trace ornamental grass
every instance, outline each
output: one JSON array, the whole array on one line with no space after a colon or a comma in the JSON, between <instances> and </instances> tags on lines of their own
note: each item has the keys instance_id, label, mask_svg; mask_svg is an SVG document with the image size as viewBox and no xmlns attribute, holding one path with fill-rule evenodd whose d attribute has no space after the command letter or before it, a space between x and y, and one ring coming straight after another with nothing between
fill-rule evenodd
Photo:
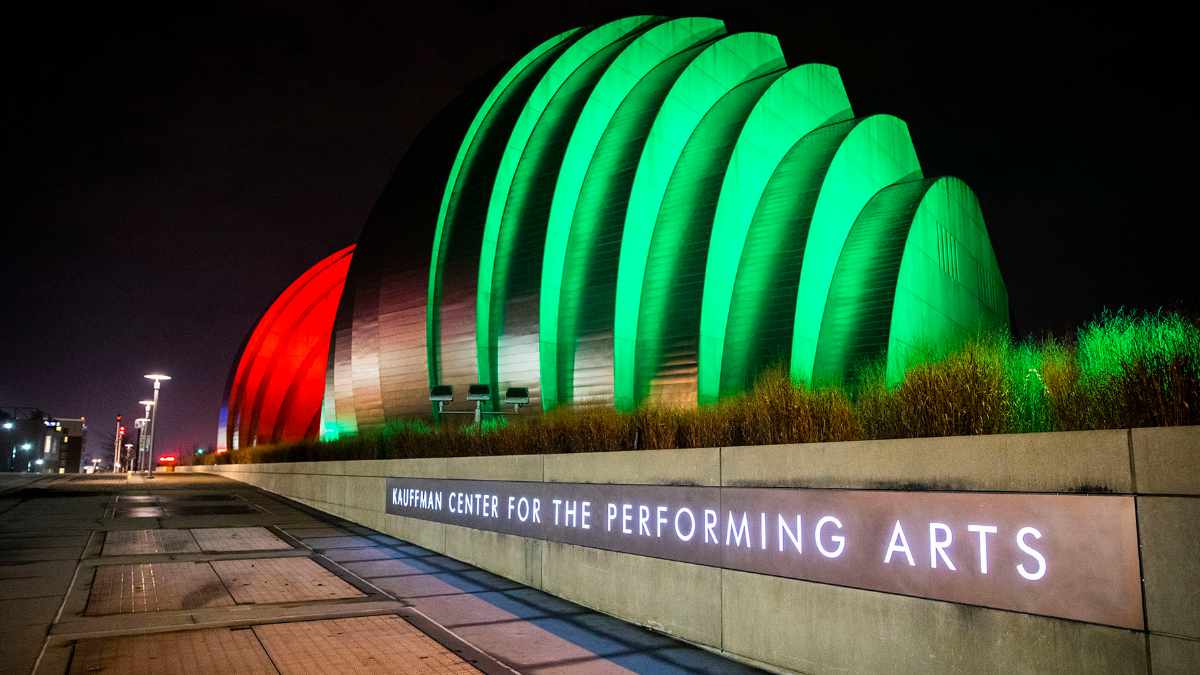
<instances>
[{"instance_id":1,"label":"ornamental grass","mask_svg":"<svg viewBox=\"0 0 1200 675\"><path fill-rule=\"evenodd\" d=\"M748 392L699 409L649 404L630 414L599 406L562 407L540 415L488 419L481 425L435 425L423 420L401 420L378 430L331 441L246 448L203 458L206 463L244 463L532 454L798 443L1200 424L1200 322L1172 312L1138 313L1106 312L1066 340L1052 337L1016 342L1002 335L979 336L946 355L916 361L898 386L887 387L882 359L865 363L847 386L808 390L793 385L783 365L766 370Z\"/></svg>"}]
</instances>

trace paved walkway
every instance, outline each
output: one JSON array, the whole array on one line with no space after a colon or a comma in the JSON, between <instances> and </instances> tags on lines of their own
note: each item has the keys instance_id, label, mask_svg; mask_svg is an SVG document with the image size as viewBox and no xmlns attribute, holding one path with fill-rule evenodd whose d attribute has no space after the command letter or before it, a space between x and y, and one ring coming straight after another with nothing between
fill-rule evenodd
<instances>
[{"instance_id":1,"label":"paved walkway","mask_svg":"<svg viewBox=\"0 0 1200 675\"><path fill-rule=\"evenodd\" d=\"M664 673L749 672L744 667L688 645L545 594L446 557L228 479L202 474L162 474L151 480L110 475L33 477L4 476L0 481L0 673L316 673L619 672Z\"/></svg>"}]
</instances>

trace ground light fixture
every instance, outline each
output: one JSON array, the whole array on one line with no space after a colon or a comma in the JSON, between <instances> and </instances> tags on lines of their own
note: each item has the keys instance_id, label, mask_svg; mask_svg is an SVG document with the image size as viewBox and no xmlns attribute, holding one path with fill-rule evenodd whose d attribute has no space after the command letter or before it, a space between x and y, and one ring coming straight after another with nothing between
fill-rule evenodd
<instances>
[{"instance_id":1,"label":"ground light fixture","mask_svg":"<svg viewBox=\"0 0 1200 675\"><path fill-rule=\"evenodd\" d=\"M445 404L454 401L453 388L451 385L435 385L430 388L429 400L437 404L437 409L438 413L443 413Z\"/></svg>"},{"instance_id":2,"label":"ground light fixture","mask_svg":"<svg viewBox=\"0 0 1200 675\"><path fill-rule=\"evenodd\" d=\"M488 384L473 383L468 386L467 400L476 403L473 411L474 417L474 422L478 425L481 421L483 412L482 407L483 401L491 400L490 387Z\"/></svg>"},{"instance_id":3,"label":"ground light fixture","mask_svg":"<svg viewBox=\"0 0 1200 675\"><path fill-rule=\"evenodd\" d=\"M484 415L509 415L519 413L520 406L529 404L529 392L527 387L509 387L506 391L503 404L513 406L513 412L501 411L486 411L482 410L483 402L491 400L491 386L484 383L473 383L469 385L466 400L474 403L474 409L467 411L445 410L445 405L454 401L453 386L443 384L430 387L429 400L437 404L439 414L468 414L473 415L475 424L480 423Z\"/></svg>"},{"instance_id":4,"label":"ground light fixture","mask_svg":"<svg viewBox=\"0 0 1200 675\"><path fill-rule=\"evenodd\" d=\"M528 387L511 387L506 390L504 404L513 406L514 413L519 412L520 406L529 404L530 400Z\"/></svg>"}]
</instances>

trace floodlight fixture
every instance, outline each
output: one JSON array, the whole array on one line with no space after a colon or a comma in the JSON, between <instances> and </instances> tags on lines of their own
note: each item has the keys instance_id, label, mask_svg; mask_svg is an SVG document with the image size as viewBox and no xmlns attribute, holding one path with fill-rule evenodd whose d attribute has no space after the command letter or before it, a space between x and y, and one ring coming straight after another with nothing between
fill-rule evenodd
<instances>
[{"instance_id":1,"label":"floodlight fixture","mask_svg":"<svg viewBox=\"0 0 1200 675\"><path fill-rule=\"evenodd\" d=\"M504 401L504 405L512 405L515 412L519 412L519 407L523 405L528 405L530 401L529 395L529 391L527 387L509 387L506 391Z\"/></svg>"},{"instance_id":2,"label":"floodlight fixture","mask_svg":"<svg viewBox=\"0 0 1200 675\"><path fill-rule=\"evenodd\" d=\"M468 389L467 400L475 402L474 415L474 421L476 425L480 424L483 415L482 406L483 402L490 400L491 396L490 387L488 384L474 383L469 385Z\"/></svg>"},{"instance_id":3,"label":"floodlight fixture","mask_svg":"<svg viewBox=\"0 0 1200 675\"><path fill-rule=\"evenodd\" d=\"M447 402L452 402L454 399L452 385L435 385L430 388L429 399L437 404L437 409L438 413L442 413Z\"/></svg>"},{"instance_id":4,"label":"floodlight fixture","mask_svg":"<svg viewBox=\"0 0 1200 675\"><path fill-rule=\"evenodd\" d=\"M156 383L160 381L167 381L172 379L171 376L159 373L144 374L144 378L156 381Z\"/></svg>"}]
</instances>

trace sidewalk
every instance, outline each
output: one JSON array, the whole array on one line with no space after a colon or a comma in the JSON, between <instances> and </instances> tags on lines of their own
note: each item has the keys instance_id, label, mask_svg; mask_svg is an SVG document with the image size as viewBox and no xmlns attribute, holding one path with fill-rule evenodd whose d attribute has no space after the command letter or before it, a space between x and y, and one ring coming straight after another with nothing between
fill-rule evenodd
<instances>
[{"instance_id":1,"label":"sidewalk","mask_svg":"<svg viewBox=\"0 0 1200 675\"><path fill-rule=\"evenodd\" d=\"M746 668L699 649L556 598L435 553L224 478L201 474L161 474L150 480L128 480L123 476L56 476L36 481L0 484L0 673L210 673L389 672L393 673L628 672L657 673L748 672Z\"/></svg>"}]
</instances>

